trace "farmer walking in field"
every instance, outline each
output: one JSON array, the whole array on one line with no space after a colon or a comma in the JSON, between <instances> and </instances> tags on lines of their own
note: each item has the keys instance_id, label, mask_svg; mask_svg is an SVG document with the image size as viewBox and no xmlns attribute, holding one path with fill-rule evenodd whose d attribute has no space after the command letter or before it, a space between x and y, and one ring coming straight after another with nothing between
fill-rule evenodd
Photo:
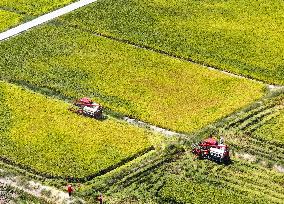
<instances>
[{"instance_id":1,"label":"farmer walking in field","mask_svg":"<svg viewBox=\"0 0 284 204\"><path fill-rule=\"evenodd\" d=\"M74 190L74 189L71 184L69 184L67 185L67 189L69 196L70 197L71 197L72 193Z\"/></svg>"}]
</instances>

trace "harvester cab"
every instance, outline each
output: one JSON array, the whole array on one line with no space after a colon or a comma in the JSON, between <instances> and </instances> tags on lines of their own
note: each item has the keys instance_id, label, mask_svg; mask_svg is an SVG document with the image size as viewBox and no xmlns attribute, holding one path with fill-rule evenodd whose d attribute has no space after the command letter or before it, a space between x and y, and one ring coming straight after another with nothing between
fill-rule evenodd
<instances>
[{"instance_id":1,"label":"harvester cab","mask_svg":"<svg viewBox=\"0 0 284 204\"><path fill-rule=\"evenodd\" d=\"M80 99L79 99L74 102L73 105L75 105L71 108L70 109L71 111L76 113L79 114L87 116L98 119L102 119L103 117L103 113L102 115L103 109L103 107L99 104L91 100L90 98L85 97Z\"/></svg>"},{"instance_id":2,"label":"harvester cab","mask_svg":"<svg viewBox=\"0 0 284 204\"><path fill-rule=\"evenodd\" d=\"M218 144L218 141L215 139L211 137L199 142L199 144L198 145L194 145L192 151L192 153L199 157L197 158L203 159L207 159L216 161L220 163L228 163L230 160L229 152L229 148L227 145L223 144Z\"/></svg>"}]
</instances>

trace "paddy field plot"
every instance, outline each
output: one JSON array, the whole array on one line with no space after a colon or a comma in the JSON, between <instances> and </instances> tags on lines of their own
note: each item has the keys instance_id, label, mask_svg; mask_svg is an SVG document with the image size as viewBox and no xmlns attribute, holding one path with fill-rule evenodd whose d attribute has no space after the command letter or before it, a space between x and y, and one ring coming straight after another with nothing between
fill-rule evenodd
<instances>
[{"instance_id":1,"label":"paddy field plot","mask_svg":"<svg viewBox=\"0 0 284 204\"><path fill-rule=\"evenodd\" d=\"M0 155L14 162L33 169L41 173L50 175L82 177L94 174L100 171L118 163L150 147L151 146L150 139L153 135L145 130L137 128L111 118L103 121L99 121L94 119L83 117L68 111L70 104L44 96L5 82L0 82L0 121L1 125L0 130Z\"/></svg>"},{"instance_id":2,"label":"paddy field plot","mask_svg":"<svg viewBox=\"0 0 284 204\"><path fill-rule=\"evenodd\" d=\"M259 128L254 132L254 135L259 136L257 137L265 138L270 140L279 142L283 144L284 144L284 110L282 110L278 116L270 120L265 123Z\"/></svg>"},{"instance_id":3,"label":"paddy field plot","mask_svg":"<svg viewBox=\"0 0 284 204\"><path fill-rule=\"evenodd\" d=\"M164 181L164 185L157 192L160 199L166 203L187 203L209 203L207 202L217 203L221 200L228 203L281 203L284 197L283 192L283 187L281 184L283 181L283 176L278 172L264 168L258 165L248 163L235 159L233 165L226 166L218 165L209 162L197 160L192 160L188 154L188 157L173 163L168 166L168 169L171 169L169 174L163 177ZM150 177L139 187L141 188L145 187L148 183L149 187L152 179L152 182L157 175L163 175L163 168L159 168L155 173L147 175ZM130 189L133 188L137 192L135 188L135 183L126 188ZM152 187L150 192L155 192L155 187ZM180 174L175 174L174 171L180 171ZM158 184L154 184L157 189Z\"/></svg>"},{"instance_id":4,"label":"paddy field plot","mask_svg":"<svg viewBox=\"0 0 284 204\"><path fill-rule=\"evenodd\" d=\"M38 16L54 10L55 9L59 7L61 7L69 3L74 2L74 0L1 0L0 3L0 32L4 31L23 22Z\"/></svg>"},{"instance_id":5,"label":"paddy field plot","mask_svg":"<svg viewBox=\"0 0 284 204\"><path fill-rule=\"evenodd\" d=\"M21 22L22 16L22 15L9 11L1 10L1 7L0 10L0 32L5 30L10 27L15 25Z\"/></svg>"},{"instance_id":6,"label":"paddy field plot","mask_svg":"<svg viewBox=\"0 0 284 204\"><path fill-rule=\"evenodd\" d=\"M223 128L228 129L233 129L239 132L243 132L250 135L250 137L255 137L255 139L260 140L265 144L265 141L269 142L273 144L278 144L278 146L282 146L284 143L284 97L283 90L275 93L269 97L265 98L259 102L248 108L242 111L236 115L232 117L232 119L227 118L228 122L225 124L223 124ZM278 151L275 151L275 157L277 157ZM258 144L254 144L255 146Z\"/></svg>"},{"instance_id":7,"label":"paddy field plot","mask_svg":"<svg viewBox=\"0 0 284 204\"><path fill-rule=\"evenodd\" d=\"M197 62L213 66L238 74L264 81L268 83L272 83L284 85L284 72L283 59L284 47L283 22L284 4L282 0L268 1L263 0L241 1L234 0L224 1L160 0L148 1L150 0L104 0L61 18L65 23L96 32L122 39L126 39L139 44L145 45L168 52L168 53L191 59Z\"/></svg>"},{"instance_id":8,"label":"paddy field plot","mask_svg":"<svg viewBox=\"0 0 284 204\"><path fill-rule=\"evenodd\" d=\"M241 203L283 203L283 173L264 167L260 164L241 160L231 155L233 159L233 163L229 165L221 165L211 161L197 159L190 153L180 154L178 159L168 158L163 155L159 155L159 157L154 159L147 158L141 161L144 165L133 163L131 167L120 172L113 172L102 177L98 177L93 180L90 185L94 188L99 189L104 189L105 194L112 195L106 199L106 202L113 204L128 201L132 203L208 203L217 203L221 202L238 204ZM109 185L104 182L109 180L114 182ZM137 171L137 166L140 166L139 171ZM165 162L166 157L168 161Z\"/></svg>"},{"instance_id":9,"label":"paddy field plot","mask_svg":"<svg viewBox=\"0 0 284 204\"><path fill-rule=\"evenodd\" d=\"M53 10L57 8L65 5L71 2L73 2L76 0L2 0L0 3L0 8L9 9L9 10L13 10L16 12L34 16L40 15Z\"/></svg>"},{"instance_id":10,"label":"paddy field plot","mask_svg":"<svg viewBox=\"0 0 284 204\"><path fill-rule=\"evenodd\" d=\"M179 131L190 132L203 127L235 111L260 98L264 93L264 85L250 80L234 77L190 63L153 52L101 37L96 36L91 33L69 27L58 26L50 24L38 28L4 42L0 44L0 68L1 77L9 81L25 82L35 86L48 88L70 98L76 98L84 96L89 96L95 99L104 106L121 113L165 128Z\"/></svg>"}]
</instances>

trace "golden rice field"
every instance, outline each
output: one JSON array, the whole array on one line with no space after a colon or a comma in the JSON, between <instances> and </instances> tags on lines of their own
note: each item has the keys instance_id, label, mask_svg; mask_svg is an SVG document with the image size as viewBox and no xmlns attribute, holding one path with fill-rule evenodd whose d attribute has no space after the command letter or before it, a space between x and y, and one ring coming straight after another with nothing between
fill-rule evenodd
<instances>
[{"instance_id":1,"label":"golden rice field","mask_svg":"<svg viewBox=\"0 0 284 204\"><path fill-rule=\"evenodd\" d=\"M153 136L145 130L137 128L111 118L103 121L100 121L90 118L83 117L69 111L68 108L71 104L51 98L45 96L5 82L0 82L0 120L1 124L0 133L0 155L14 162L33 169L41 173L46 173L49 175L82 177L96 173L120 162L151 146L150 139Z\"/></svg>"},{"instance_id":2,"label":"golden rice field","mask_svg":"<svg viewBox=\"0 0 284 204\"><path fill-rule=\"evenodd\" d=\"M83 96L91 96L106 107L126 115L166 128L178 131L189 132L197 130L253 102L263 96L265 92L263 84L245 79L233 77L215 70L210 70L199 65L190 63L150 51L138 48L88 33L74 28L51 25L45 25L0 44L0 55L5 56L0 59L1 73L2 78L27 82L35 86L49 88L70 98L75 98Z\"/></svg>"}]
</instances>

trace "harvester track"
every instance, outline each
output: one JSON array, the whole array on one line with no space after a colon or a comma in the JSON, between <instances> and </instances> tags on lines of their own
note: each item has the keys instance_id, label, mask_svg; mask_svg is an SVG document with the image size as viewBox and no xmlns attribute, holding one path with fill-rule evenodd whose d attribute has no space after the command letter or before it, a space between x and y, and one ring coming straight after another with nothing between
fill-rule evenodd
<instances>
[{"instance_id":1,"label":"harvester track","mask_svg":"<svg viewBox=\"0 0 284 204\"><path fill-rule=\"evenodd\" d=\"M225 134L228 143L238 151L245 152L252 155L256 156L258 160L267 161L271 164L273 163L276 164L284 165L284 145L282 142L275 140L270 140L260 137L254 132L263 125L280 115L281 112L284 108L284 99L283 95L279 97L274 97L257 102L254 106L249 109L240 112L226 119L225 125L223 127L223 132L220 134Z\"/></svg>"}]
</instances>

